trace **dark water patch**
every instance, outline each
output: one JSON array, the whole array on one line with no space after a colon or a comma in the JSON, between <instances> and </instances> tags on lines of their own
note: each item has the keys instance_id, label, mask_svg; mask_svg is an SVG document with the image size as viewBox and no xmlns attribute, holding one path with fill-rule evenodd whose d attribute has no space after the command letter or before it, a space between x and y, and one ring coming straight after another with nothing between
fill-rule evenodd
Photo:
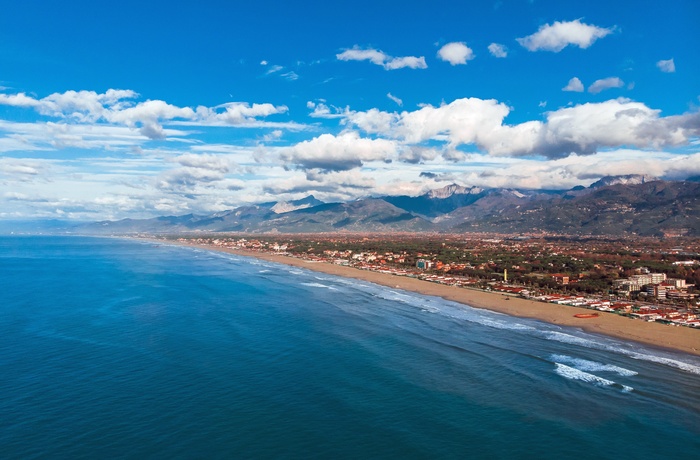
<instances>
[{"instance_id":1,"label":"dark water patch","mask_svg":"<svg viewBox=\"0 0 700 460\"><path fill-rule=\"evenodd\" d=\"M700 449L700 362L694 357L639 348L635 345L528 320L462 307L447 301L229 255L120 240L71 238L0 238L0 421L0 445L3 458L271 458L458 458L693 458Z\"/></svg>"}]
</instances>

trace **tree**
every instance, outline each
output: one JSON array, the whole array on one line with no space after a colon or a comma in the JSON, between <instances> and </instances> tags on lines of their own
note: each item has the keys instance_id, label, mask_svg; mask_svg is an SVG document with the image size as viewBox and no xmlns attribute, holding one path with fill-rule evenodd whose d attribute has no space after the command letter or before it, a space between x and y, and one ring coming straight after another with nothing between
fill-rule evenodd
<instances>
[{"instance_id":1,"label":"tree","mask_svg":"<svg viewBox=\"0 0 700 460\"><path fill-rule=\"evenodd\" d=\"M694 284L699 287L700 287L700 267L693 272L692 279L693 284Z\"/></svg>"}]
</instances>

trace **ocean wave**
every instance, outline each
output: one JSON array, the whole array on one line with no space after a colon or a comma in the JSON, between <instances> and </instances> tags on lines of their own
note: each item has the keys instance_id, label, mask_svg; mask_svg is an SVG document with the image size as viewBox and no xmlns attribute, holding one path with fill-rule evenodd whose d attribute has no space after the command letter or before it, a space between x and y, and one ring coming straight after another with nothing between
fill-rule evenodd
<instances>
[{"instance_id":1,"label":"ocean wave","mask_svg":"<svg viewBox=\"0 0 700 460\"><path fill-rule=\"evenodd\" d=\"M497 329L516 331L563 343L620 354L634 359L648 361L682 370L693 374L700 375L700 363L694 363L695 358L691 356L680 358L663 356L664 351L658 351L642 348L635 344L633 350L631 343L623 342L607 337L599 337L572 329L568 330L559 326L539 322L530 326L535 320L524 320L501 313L482 310L445 300L441 298L433 304L434 312L456 319L470 322ZM425 308L425 300L409 295L402 296L399 291L387 290L391 295L379 296L388 300L396 300ZM604 370L616 372L620 375L632 375L630 370L612 366ZM602 367L606 364L597 363ZM421 300L417 303L411 302ZM593 368L589 370L599 370Z\"/></svg>"},{"instance_id":2,"label":"ocean wave","mask_svg":"<svg viewBox=\"0 0 700 460\"><path fill-rule=\"evenodd\" d=\"M633 387L621 384L575 368L561 363L555 362L555 372L561 376L568 379L581 381L599 386L607 386L619 388L624 392L632 392Z\"/></svg>"},{"instance_id":3,"label":"ocean wave","mask_svg":"<svg viewBox=\"0 0 700 460\"><path fill-rule=\"evenodd\" d=\"M533 331L537 328L520 323L511 321L503 321L492 319L483 318L478 320L473 320L473 322L477 322L480 324L490 327L507 330L526 331Z\"/></svg>"},{"instance_id":4,"label":"ocean wave","mask_svg":"<svg viewBox=\"0 0 700 460\"><path fill-rule=\"evenodd\" d=\"M307 282L309 283L301 283L301 285L302 285L310 287L315 287L324 288L332 290L337 290L337 288L319 283L311 282Z\"/></svg>"},{"instance_id":5,"label":"ocean wave","mask_svg":"<svg viewBox=\"0 0 700 460\"><path fill-rule=\"evenodd\" d=\"M417 306L420 304L424 303L424 301L413 295L407 293L394 291L389 289L386 289L374 294L378 297L382 299L391 301L395 301Z\"/></svg>"},{"instance_id":6,"label":"ocean wave","mask_svg":"<svg viewBox=\"0 0 700 460\"><path fill-rule=\"evenodd\" d=\"M368 282L352 278L336 277L338 278L333 278L335 282L349 286L359 288L367 292L374 287L379 287L379 285L373 285Z\"/></svg>"},{"instance_id":7,"label":"ocean wave","mask_svg":"<svg viewBox=\"0 0 700 460\"><path fill-rule=\"evenodd\" d=\"M488 327L504 330L525 331L538 331L536 327L532 326L516 321L514 317L497 312L487 311L475 308L436 297L416 295L402 291L396 291L389 289L383 289L380 291L373 293L375 296L385 300L403 303L433 313L438 313L453 319L474 323Z\"/></svg>"},{"instance_id":8,"label":"ocean wave","mask_svg":"<svg viewBox=\"0 0 700 460\"><path fill-rule=\"evenodd\" d=\"M586 338L555 331L547 331L543 334L546 338L569 344L574 344L588 348L608 351L627 356L631 358L660 364L672 367L698 375L700 375L700 365L674 358L666 357L661 355L662 352L656 352L649 350L642 352L630 349L630 345L610 339L595 340L592 338ZM690 356L689 359L694 359Z\"/></svg>"},{"instance_id":9,"label":"ocean wave","mask_svg":"<svg viewBox=\"0 0 700 460\"><path fill-rule=\"evenodd\" d=\"M592 338L580 337L580 336L558 331L546 330L542 332L543 337L547 339L563 343L582 346L588 348L609 350L610 351L615 351L614 347L599 341L597 341Z\"/></svg>"},{"instance_id":10,"label":"ocean wave","mask_svg":"<svg viewBox=\"0 0 700 460\"><path fill-rule=\"evenodd\" d=\"M549 357L552 361L569 365L581 371L598 372L612 372L622 376L633 376L638 375L638 372L614 365L601 363L559 354L554 354Z\"/></svg>"},{"instance_id":11,"label":"ocean wave","mask_svg":"<svg viewBox=\"0 0 700 460\"><path fill-rule=\"evenodd\" d=\"M658 363L673 367L695 374L700 375L700 366L678 360L656 355L629 351L622 352L631 358Z\"/></svg>"}]
</instances>

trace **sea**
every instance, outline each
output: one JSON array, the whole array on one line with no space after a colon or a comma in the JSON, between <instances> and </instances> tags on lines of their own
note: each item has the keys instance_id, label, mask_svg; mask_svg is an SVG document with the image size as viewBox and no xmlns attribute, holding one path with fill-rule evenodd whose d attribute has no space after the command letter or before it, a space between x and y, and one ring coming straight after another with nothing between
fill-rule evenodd
<instances>
[{"instance_id":1,"label":"sea","mask_svg":"<svg viewBox=\"0 0 700 460\"><path fill-rule=\"evenodd\" d=\"M222 459L360 459L377 458L426 459L700 459L700 357L644 346L568 328L468 307L445 300L235 255L146 241L104 238L37 236L0 236L0 459L109 459L113 458Z\"/></svg>"}]
</instances>

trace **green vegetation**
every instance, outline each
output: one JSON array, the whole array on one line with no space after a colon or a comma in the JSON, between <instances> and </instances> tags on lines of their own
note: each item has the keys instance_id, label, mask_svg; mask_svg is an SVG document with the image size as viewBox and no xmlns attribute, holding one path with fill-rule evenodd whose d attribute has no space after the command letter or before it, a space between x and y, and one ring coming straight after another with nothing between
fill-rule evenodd
<instances>
[{"instance_id":1,"label":"green vegetation","mask_svg":"<svg viewBox=\"0 0 700 460\"><path fill-rule=\"evenodd\" d=\"M700 260L700 254L693 251L700 246L697 239L678 239L668 240L647 238L627 239L559 237L503 237L491 235L378 234L236 235L219 235L215 237L220 240L246 240L267 248L284 246L286 252L300 256L378 263L390 267L407 270L416 270L416 261L423 259L433 263L432 268L424 272L467 277L479 282L503 281L503 273L507 270L509 283L550 292L608 295L612 293L614 280L646 272L665 273L668 278L684 279L688 284L700 285L700 266L673 265L676 261Z\"/></svg>"}]
</instances>

